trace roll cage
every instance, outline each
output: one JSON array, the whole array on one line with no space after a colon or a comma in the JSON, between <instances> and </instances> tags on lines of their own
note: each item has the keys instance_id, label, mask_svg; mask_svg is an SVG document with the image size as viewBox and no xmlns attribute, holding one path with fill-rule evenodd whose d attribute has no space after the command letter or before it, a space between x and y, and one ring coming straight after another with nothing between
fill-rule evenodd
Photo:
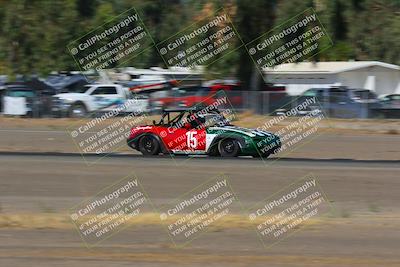
<instances>
[{"instance_id":1,"label":"roll cage","mask_svg":"<svg viewBox=\"0 0 400 267\"><path fill-rule=\"evenodd\" d=\"M202 116L196 116L196 114L211 115L218 115L222 117L226 121L224 117L218 109L207 110L207 113L201 112L203 113L197 113L203 109L195 108L183 108L181 109L165 109L159 122L153 121L154 126L175 127L181 128L180 127L185 127L184 123L190 123L193 128L197 128L202 126L205 122L205 118ZM171 113L179 113L175 116L171 116Z\"/></svg>"}]
</instances>

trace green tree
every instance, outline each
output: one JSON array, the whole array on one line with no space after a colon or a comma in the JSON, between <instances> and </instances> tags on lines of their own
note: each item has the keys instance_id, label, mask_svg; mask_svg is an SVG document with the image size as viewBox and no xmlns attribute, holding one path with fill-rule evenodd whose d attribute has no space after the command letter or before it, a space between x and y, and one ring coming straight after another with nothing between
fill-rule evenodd
<instances>
[{"instance_id":1,"label":"green tree","mask_svg":"<svg viewBox=\"0 0 400 267\"><path fill-rule=\"evenodd\" d=\"M237 0L237 12L235 22L239 33L244 43L249 43L261 35L269 31L273 26L275 22L275 14L277 7L277 1L271 0L272 1L256 0L252 1L248 0ZM239 52L238 61L237 60L238 70L237 75L243 83L245 88L249 88L255 90L259 87L262 82L261 74L250 57L246 49L242 48Z\"/></svg>"},{"instance_id":2,"label":"green tree","mask_svg":"<svg viewBox=\"0 0 400 267\"><path fill-rule=\"evenodd\" d=\"M352 1L348 11L349 31L349 36L348 41L352 46L357 60L381 60L393 63L400 63L399 38L398 31L399 33L399 2L392 0L364 0L362 1Z\"/></svg>"}]
</instances>

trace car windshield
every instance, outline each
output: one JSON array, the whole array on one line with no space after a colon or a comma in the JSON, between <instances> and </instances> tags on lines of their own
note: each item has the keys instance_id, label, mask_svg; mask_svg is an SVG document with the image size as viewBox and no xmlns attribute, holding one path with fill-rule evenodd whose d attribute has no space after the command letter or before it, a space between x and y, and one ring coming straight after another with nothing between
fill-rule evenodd
<instances>
[{"instance_id":1,"label":"car windshield","mask_svg":"<svg viewBox=\"0 0 400 267\"><path fill-rule=\"evenodd\" d=\"M78 87L74 89L70 89L69 92L74 93L85 93L91 86L89 85L84 86Z\"/></svg>"},{"instance_id":2,"label":"car windshield","mask_svg":"<svg viewBox=\"0 0 400 267\"><path fill-rule=\"evenodd\" d=\"M310 89L308 90L303 93L303 96L310 97L312 97L316 96L317 92L317 90L315 89Z\"/></svg>"},{"instance_id":3,"label":"car windshield","mask_svg":"<svg viewBox=\"0 0 400 267\"><path fill-rule=\"evenodd\" d=\"M230 125L230 121L221 114L217 113L210 113L212 114L208 114L200 115L205 119L205 123L206 127L217 126L223 126Z\"/></svg>"},{"instance_id":4,"label":"car windshield","mask_svg":"<svg viewBox=\"0 0 400 267\"><path fill-rule=\"evenodd\" d=\"M210 92L210 88L206 87L189 87L185 88L179 89L179 96L185 97L188 96L205 96Z\"/></svg>"},{"instance_id":5,"label":"car windshield","mask_svg":"<svg viewBox=\"0 0 400 267\"><path fill-rule=\"evenodd\" d=\"M360 99L375 99L376 97L376 95L372 92L368 90L356 90L358 91L353 91L353 94L355 98Z\"/></svg>"},{"instance_id":6,"label":"car windshield","mask_svg":"<svg viewBox=\"0 0 400 267\"><path fill-rule=\"evenodd\" d=\"M34 97L35 95L33 91L29 90L11 90L13 91L9 91L7 95L11 97Z\"/></svg>"},{"instance_id":7,"label":"car windshield","mask_svg":"<svg viewBox=\"0 0 400 267\"><path fill-rule=\"evenodd\" d=\"M150 97L153 98L161 98L168 97L169 91L165 90L160 90L162 91L155 91L150 93Z\"/></svg>"}]
</instances>

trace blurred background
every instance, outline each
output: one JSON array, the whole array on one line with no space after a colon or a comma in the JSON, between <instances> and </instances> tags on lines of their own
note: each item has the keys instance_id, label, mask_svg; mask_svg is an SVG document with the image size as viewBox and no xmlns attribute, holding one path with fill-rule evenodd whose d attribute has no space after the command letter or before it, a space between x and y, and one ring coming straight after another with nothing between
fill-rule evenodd
<instances>
[{"instance_id":1,"label":"blurred background","mask_svg":"<svg viewBox=\"0 0 400 267\"><path fill-rule=\"evenodd\" d=\"M399 266L400 191L400 0L74 0L0 0L0 266L116 266L333 266ZM318 124L318 131L295 144L290 150L267 159L248 158L180 157L162 156L147 158L129 148L124 140L105 155L81 154L68 129L92 122L96 116L133 102L119 117L110 119L100 125L105 128L133 114L139 118L136 125L151 124L152 119L159 121L162 109L169 107L188 107L201 103L212 103L222 95L227 95L230 103L237 113L235 125L255 129L312 97L319 101L296 115L304 116L317 109L326 115ZM202 21L222 8L229 16L240 38L235 39L237 49L222 55L212 64L193 68L167 66L154 44L126 62L116 61L107 69L82 71L67 47L71 43L132 7L136 9L154 43L158 44L188 26ZM94 196L126 175L137 177L154 205L155 210L133 222L129 227L90 249L86 248L70 217L71 207ZM311 174L316 178L333 209L296 229L301 231L265 250L248 218L247 210L299 179ZM223 223L214 225L200 237L183 248L177 249L166 232L157 211L217 174L225 173L240 202ZM244 46L312 6L332 42L332 46L308 58L266 69L258 69ZM296 121L305 121L302 116L275 124L274 133Z\"/></svg>"},{"instance_id":2,"label":"blurred background","mask_svg":"<svg viewBox=\"0 0 400 267\"><path fill-rule=\"evenodd\" d=\"M135 1L131 0L111 1L92 0L26 1L0 1L0 78L1 112L6 115L18 115L36 117L64 117L89 116L92 111L99 111L113 99L122 101L134 94L141 99L144 112L156 112L164 108L174 106L190 106L211 96L217 91L224 90L229 97L233 106L240 111L248 110L260 114L276 114L277 110L294 99L299 101L316 96L327 116L342 118L398 118L400 106L400 48L398 44L400 40L400 2L396 0L371 0L349 1L340 0L278 1L200 1L180 0L162 1ZM244 46L220 57L215 63L196 69L167 66L154 45L137 56L126 61L114 62L110 68L101 71L89 70L82 72L66 48L68 44L132 7L135 7L148 31L156 44L177 33L185 27L202 20L222 8L228 13L243 43L248 43L310 7L314 8L327 33L333 42L332 46L301 62L284 64L277 68L258 70ZM89 91L94 99L85 101L78 94L72 101L65 93L84 93L90 87L83 87L97 82L122 85L123 95L114 87ZM109 102L96 101L105 95ZM98 105L95 109L88 101Z\"/></svg>"}]
</instances>

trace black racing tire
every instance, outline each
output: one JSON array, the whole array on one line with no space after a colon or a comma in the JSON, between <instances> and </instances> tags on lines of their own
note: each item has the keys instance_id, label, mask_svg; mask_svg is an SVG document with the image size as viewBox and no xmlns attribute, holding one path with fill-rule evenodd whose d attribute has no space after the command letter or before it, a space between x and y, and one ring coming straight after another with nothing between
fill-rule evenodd
<instances>
[{"instance_id":1,"label":"black racing tire","mask_svg":"<svg viewBox=\"0 0 400 267\"><path fill-rule=\"evenodd\" d=\"M228 138L229 139L224 139L219 141L218 145L218 149L219 153L222 157L237 157L239 153L240 149L238 141L234 139Z\"/></svg>"},{"instance_id":2,"label":"black racing tire","mask_svg":"<svg viewBox=\"0 0 400 267\"><path fill-rule=\"evenodd\" d=\"M74 118L82 118L87 116L87 109L84 104L80 103L74 103L69 109L69 117Z\"/></svg>"},{"instance_id":3,"label":"black racing tire","mask_svg":"<svg viewBox=\"0 0 400 267\"><path fill-rule=\"evenodd\" d=\"M149 135L145 135L139 139L138 146L139 149L142 154L146 156L154 155L158 155L160 152L160 145L157 139L153 136Z\"/></svg>"}]
</instances>

